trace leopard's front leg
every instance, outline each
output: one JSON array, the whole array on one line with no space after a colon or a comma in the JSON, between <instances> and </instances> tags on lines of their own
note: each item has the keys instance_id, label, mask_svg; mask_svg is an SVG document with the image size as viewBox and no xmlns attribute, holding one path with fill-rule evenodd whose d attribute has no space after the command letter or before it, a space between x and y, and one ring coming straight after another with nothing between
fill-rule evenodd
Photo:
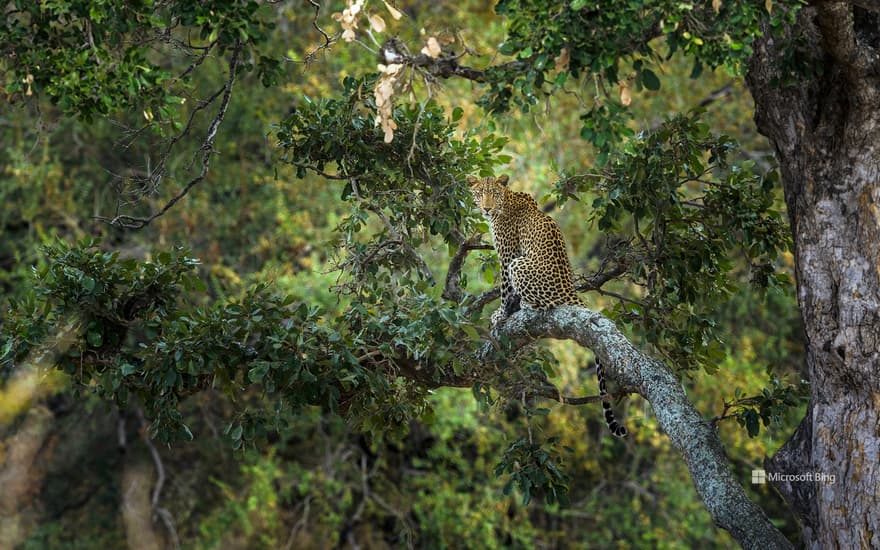
<instances>
[{"instance_id":1,"label":"leopard's front leg","mask_svg":"<svg viewBox=\"0 0 880 550\"><path fill-rule=\"evenodd\" d=\"M491 325L495 326L520 309L521 302L520 295L515 291L509 271L509 263L500 258L499 259L501 266L502 281L501 286L501 306L491 315Z\"/></svg>"}]
</instances>

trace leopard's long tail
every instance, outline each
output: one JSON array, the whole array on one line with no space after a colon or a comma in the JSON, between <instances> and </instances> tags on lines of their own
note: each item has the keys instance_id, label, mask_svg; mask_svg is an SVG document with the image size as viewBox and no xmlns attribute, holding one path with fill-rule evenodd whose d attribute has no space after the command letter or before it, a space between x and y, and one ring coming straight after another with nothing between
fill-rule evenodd
<instances>
[{"instance_id":1,"label":"leopard's long tail","mask_svg":"<svg viewBox=\"0 0 880 550\"><path fill-rule=\"evenodd\" d=\"M617 422L611 406L609 402L603 400L602 405L604 413L604 417L609 429L614 436L619 437L626 437L628 432L625 426ZM606 387L606 383L605 370L604 366L597 362L596 373L598 381L600 398L608 395Z\"/></svg>"}]
</instances>

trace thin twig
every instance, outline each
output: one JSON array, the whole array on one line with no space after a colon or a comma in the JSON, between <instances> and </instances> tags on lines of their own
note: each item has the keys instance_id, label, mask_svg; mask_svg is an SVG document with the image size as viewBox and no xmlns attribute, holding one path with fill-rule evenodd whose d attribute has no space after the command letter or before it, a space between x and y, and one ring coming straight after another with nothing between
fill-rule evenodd
<instances>
[{"instance_id":1,"label":"thin twig","mask_svg":"<svg viewBox=\"0 0 880 550\"><path fill-rule=\"evenodd\" d=\"M370 499L379 506L396 517L402 524L406 532L407 549L414 550L413 539L413 534L414 528L407 516L407 515L393 507L375 492L370 493Z\"/></svg>"},{"instance_id":2,"label":"thin twig","mask_svg":"<svg viewBox=\"0 0 880 550\"><path fill-rule=\"evenodd\" d=\"M181 81L191 74L207 57L213 48L217 43L219 39L215 39L207 45L203 47L204 51L179 75L173 81ZM194 48L194 46L188 45L187 48Z\"/></svg>"},{"instance_id":3,"label":"thin twig","mask_svg":"<svg viewBox=\"0 0 880 550\"><path fill-rule=\"evenodd\" d=\"M231 98L233 86L235 81L239 58L242 48L242 44L239 40L234 47L229 64L229 76L224 87L205 101L212 102L222 90L223 94L219 110L211 124L200 148L201 154L201 172L191 180L157 212L146 218L140 218L124 215L118 215L111 219L99 216L95 219L126 229L141 229L168 211L179 201L186 196L191 189L206 178L210 163L210 159L214 152L214 142L217 132L225 117ZM182 138L183 134L179 134L172 140L172 144ZM208 104L203 102L196 110L203 108ZM188 132L189 125L183 131ZM166 157L170 150L166 149Z\"/></svg>"},{"instance_id":4,"label":"thin twig","mask_svg":"<svg viewBox=\"0 0 880 550\"><path fill-rule=\"evenodd\" d=\"M526 417L526 421L529 441L529 444L532 445L533 443L533 434L531 424L531 416L529 413ZM523 390L521 399L523 408L528 411L528 408L526 400L526 394L525 390Z\"/></svg>"},{"instance_id":5,"label":"thin twig","mask_svg":"<svg viewBox=\"0 0 880 550\"><path fill-rule=\"evenodd\" d=\"M758 404L758 400L754 397L747 397L749 398L744 398L731 402L724 402L721 414L713 417L710 421L713 426L718 424L718 422L732 418L736 418L738 414L728 414L729 410L735 407L751 406L755 406Z\"/></svg>"},{"instance_id":6,"label":"thin twig","mask_svg":"<svg viewBox=\"0 0 880 550\"><path fill-rule=\"evenodd\" d=\"M729 95L733 90L733 81L732 81L719 88L713 91L705 98L698 103L698 107L706 107L712 103L720 99Z\"/></svg>"},{"instance_id":7,"label":"thin twig","mask_svg":"<svg viewBox=\"0 0 880 550\"><path fill-rule=\"evenodd\" d=\"M600 288L593 289L600 294L612 297L624 302L630 303L641 307L645 307L644 303L637 300L632 299L622 295L615 292L604 290Z\"/></svg>"},{"instance_id":8,"label":"thin twig","mask_svg":"<svg viewBox=\"0 0 880 550\"><path fill-rule=\"evenodd\" d=\"M98 51L96 46L94 40L91 23L91 19L86 19L86 28L88 35L88 42L93 52L93 56L97 65L102 65L102 61L98 55Z\"/></svg>"},{"instance_id":9,"label":"thin twig","mask_svg":"<svg viewBox=\"0 0 880 550\"><path fill-rule=\"evenodd\" d=\"M117 428L117 435L118 445L120 452L125 452L127 446L126 425L126 421L124 413L121 409L117 408L118 419Z\"/></svg>"},{"instance_id":10,"label":"thin twig","mask_svg":"<svg viewBox=\"0 0 880 550\"><path fill-rule=\"evenodd\" d=\"M310 507L311 495L307 495L302 503L303 507L303 511L302 515L292 527L286 544L284 548L286 550L292 550L296 535L297 535L301 529L305 528L308 522Z\"/></svg>"},{"instance_id":11,"label":"thin twig","mask_svg":"<svg viewBox=\"0 0 880 550\"><path fill-rule=\"evenodd\" d=\"M487 290L476 296L476 297L465 310L465 316L470 316L475 313L481 311L486 305L499 298L501 294L501 287L495 287L494 288Z\"/></svg>"},{"instance_id":12,"label":"thin twig","mask_svg":"<svg viewBox=\"0 0 880 550\"><path fill-rule=\"evenodd\" d=\"M321 5L314 0L308 0L311 5L315 8L315 13L312 21L312 25L322 36L324 40L324 43L318 46L313 50L304 56L303 63L307 65L312 62L319 52L330 48L333 42L332 38L318 25L318 20L320 13Z\"/></svg>"},{"instance_id":13,"label":"thin twig","mask_svg":"<svg viewBox=\"0 0 880 550\"><path fill-rule=\"evenodd\" d=\"M406 157L406 162L412 176L413 172L411 161L414 158L417 141L418 132L421 126L421 122L425 109L426 104L433 96L431 88L430 79L427 75L423 75L424 82L428 95L424 102L419 102L419 112L413 127L411 143L409 151Z\"/></svg>"},{"instance_id":14,"label":"thin twig","mask_svg":"<svg viewBox=\"0 0 880 550\"><path fill-rule=\"evenodd\" d=\"M594 403L611 402L617 399L627 396L631 392L620 392L613 394L586 396L563 396L556 387L548 385L526 395L529 397L541 397L550 399L566 405L576 406Z\"/></svg>"}]
</instances>

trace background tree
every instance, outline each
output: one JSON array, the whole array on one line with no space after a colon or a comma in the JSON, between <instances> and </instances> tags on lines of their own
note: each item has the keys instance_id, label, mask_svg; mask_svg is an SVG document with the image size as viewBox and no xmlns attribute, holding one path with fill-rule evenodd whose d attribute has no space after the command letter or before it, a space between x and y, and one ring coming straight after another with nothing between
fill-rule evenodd
<instances>
[{"instance_id":1,"label":"background tree","mask_svg":"<svg viewBox=\"0 0 880 550\"><path fill-rule=\"evenodd\" d=\"M12 308L3 321L5 374L25 388L29 370L57 362L77 387L119 404L121 447L142 403L155 437L192 437L196 406L210 431L213 418L224 418L234 448L275 448L282 454L307 443L311 417L328 447L356 436L324 428L332 411L373 436L324 463L339 475L315 484L294 467L298 496L271 491L271 485L294 461L260 457L248 470L252 495L271 510L243 527L276 537L273 498L288 499L292 542L307 533L318 547L329 539L340 545L377 536L370 526L390 517L394 536L429 545L459 531L471 540L509 540L528 546L560 518L552 503L568 500L571 482L560 464L565 443L584 457L582 433L552 432L567 412L555 411L550 423L540 401L581 390L589 376L557 365L545 346L521 347L538 336L570 337L593 350L621 385L648 398L660 424L687 459L696 487L715 520L745 546L788 544L735 482L714 431L689 403L672 373L706 380L698 372L748 372L742 346L722 344L734 335L724 311L755 311L736 281L750 279L755 289L783 290L786 233L774 203L775 175L764 162L742 162L730 137L714 135L696 113L663 121L651 112L661 82L686 82L673 54L689 55L697 82L718 82L703 67L741 71L765 39L789 55L772 59L769 85L792 90L817 76L797 45L820 32L809 26L815 11L800 6L617 2L599 6L501 2L502 25L488 13L353 2L335 16L346 40L374 41L381 63L376 74L366 74L376 58L353 60L364 51L334 46L328 9L302 12L279 3L217 2L93 6L61 2L45 8L10 3L3 34L5 92L31 111L14 112L15 145L5 152L13 198L23 205L30 196L36 215L6 220L12 266L37 263L34 295L21 288L25 270L10 269ZM510 157L498 153L521 146L491 134L501 124L524 144L541 143L514 112L533 113L544 99L552 113L579 112L579 120L548 127L561 137L576 132L596 146L597 158L585 158L580 147L555 151L557 177L548 210L575 198L592 198L591 217L606 239L574 237L577 269L589 273L580 284L638 346L633 346L614 324L589 312L563 310L547 316L520 314L491 337L509 352L499 355L480 342L497 266L490 254L473 263L485 225L471 213L463 176L491 172L508 162L517 182L533 177L548 191L550 166L531 168L538 151ZM401 486L400 473L427 459L434 472L463 466L454 440L427 429L453 451L421 457L418 420L431 423L450 410L430 392L443 386L468 386L489 411L505 402L516 440L481 451L528 504L533 493L546 497L550 508L510 529L497 517L449 522L431 509L452 494L432 487L423 508L390 500L384 482ZM783 419L797 392L769 371L768 388L754 396L727 394L716 421L735 417L751 436ZM182 511L161 506L165 467L150 437L144 436L144 449L161 475L152 496L143 498L173 543ZM44 217L60 175L72 169L77 181L67 198L76 213L76 192L96 206L83 216ZM318 60L352 74L338 88L319 83L311 71L293 85L281 80L283 64ZM336 299L314 289L331 281L313 275L305 292L284 279L327 262L337 266ZM45 218L60 236L106 233L103 243L56 244L42 256L36 252ZM453 83L439 94L438 79L451 77L481 83L480 104L499 117L483 121L470 109L467 88ZM227 507L202 520L198 531L208 545L213 525L228 524L245 500L226 492ZM817 528L819 511L807 518L807 542L843 535L853 542L869 531L833 532ZM255 81L325 100L285 103L253 86ZM152 252L149 231L162 241L187 242L208 268L179 251ZM492 51L503 31L507 36L490 66L469 68L461 55ZM279 121L273 132L281 157L273 167L260 120ZM277 290L292 289L290 296L273 296L264 284L247 292L247 281L262 282L273 269ZM700 531L688 528L677 534L641 535L643 541L690 540ZM39 163L23 144L33 134L48 152ZM709 95L685 103L709 105L733 86L722 82ZM598 520L594 544L622 535ZM844 4L859 32L872 15ZM124 522L130 542L147 526L128 516ZM123 463L123 483L140 472L135 455ZM618 456L639 456L638 447L602 445ZM313 186L271 184L274 170L279 183L298 175ZM239 89L248 90L248 110L233 110ZM36 119L72 127L31 131ZM59 116L64 113L98 121L87 127ZM857 490L845 497L869 504L871 492ZM569 221L567 235L583 232L583 218ZM629 480L642 459L634 459L619 478ZM339 186L316 188L310 172ZM296 42L310 28L318 45ZM380 40L391 24L399 39ZM486 524L495 531L481 539L475 534ZM652 418L640 426L650 439ZM333 504L334 482L344 496ZM113 229L146 228L138 235ZM111 227L87 221L96 214Z\"/></svg>"}]
</instances>

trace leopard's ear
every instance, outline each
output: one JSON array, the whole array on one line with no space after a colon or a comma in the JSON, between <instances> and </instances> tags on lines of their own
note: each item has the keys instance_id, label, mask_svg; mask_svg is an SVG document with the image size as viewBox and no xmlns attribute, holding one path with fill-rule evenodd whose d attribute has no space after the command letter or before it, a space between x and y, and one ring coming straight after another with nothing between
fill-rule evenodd
<instances>
[{"instance_id":1,"label":"leopard's ear","mask_svg":"<svg viewBox=\"0 0 880 550\"><path fill-rule=\"evenodd\" d=\"M469 185L472 188L478 184L480 180L476 177L472 175L470 175L466 177L466 181Z\"/></svg>"},{"instance_id":2,"label":"leopard's ear","mask_svg":"<svg viewBox=\"0 0 880 550\"><path fill-rule=\"evenodd\" d=\"M503 186L506 186L509 180L509 175L505 174L498 177L496 180L497 183Z\"/></svg>"}]
</instances>

